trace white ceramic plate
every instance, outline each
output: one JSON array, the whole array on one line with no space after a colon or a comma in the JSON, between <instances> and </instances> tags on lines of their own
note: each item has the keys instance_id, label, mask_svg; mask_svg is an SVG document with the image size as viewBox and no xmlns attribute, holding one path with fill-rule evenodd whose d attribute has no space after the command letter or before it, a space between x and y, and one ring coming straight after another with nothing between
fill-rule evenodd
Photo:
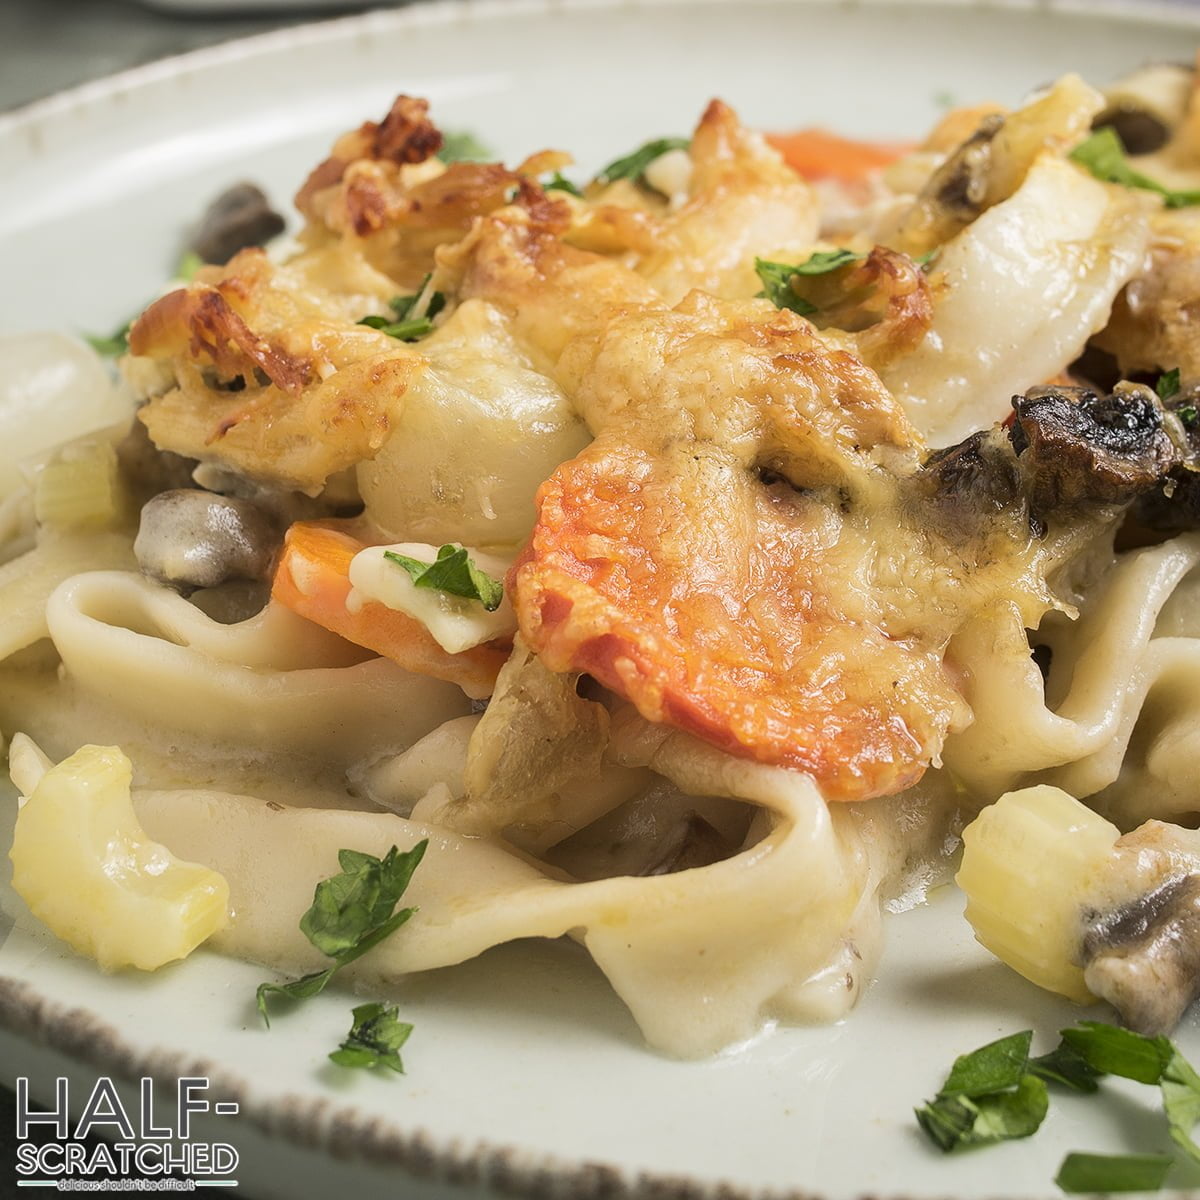
<instances>
[{"instance_id":1,"label":"white ceramic plate","mask_svg":"<svg viewBox=\"0 0 1200 1200\"><path fill-rule=\"evenodd\" d=\"M207 1074L242 1105L238 1118L212 1118L217 1137L240 1146L242 1182L254 1197L457 1195L483 1190L578 1197L738 1195L793 1191L835 1199L860 1194L1054 1196L1052 1178L1065 1150L1169 1150L1150 1096L1105 1106L1081 1099L1058 1100L1037 1138L945 1160L918 1135L910 1110L935 1090L954 1054L1029 1025L1044 1042L1078 1014L1016 978L974 945L949 888L927 908L894 919L879 981L847 1022L830 1028L778 1030L709 1063L673 1063L644 1051L632 1021L583 954L571 945L522 945L498 950L471 964L413 979L400 999L417 1030L405 1051L407 1077L377 1078L323 1066L323 1053L345 1032L346 997L326 994L263 1031L251 1007L261 970L204 953L152 977L105 977L31 927L11 890L0 896L0 1060L6 1080L69 1074L89 1087L99 1068L135 1075ZM276 34L149 66L0 118L0 329L109 329L152 294L177 258L182 227L225 184L251 176L283 202L338 132L384 110L397 90L427 95L445 127L472 129L511 161L545 145L570 148L591 168L655 134L686 132L710 96L724 96L752 123L779 129L821 122L853 135L916 136L937 116L939 98L1008 100L1070 68L1103 82L1148 59L1192 57L1200 13L1145 6L1101 17L1076 6L786 2L508 2L425 5ZM1200 1032L1191 1021L1180 1036L1199 1058Z\"/></svg>"}]
</instances>

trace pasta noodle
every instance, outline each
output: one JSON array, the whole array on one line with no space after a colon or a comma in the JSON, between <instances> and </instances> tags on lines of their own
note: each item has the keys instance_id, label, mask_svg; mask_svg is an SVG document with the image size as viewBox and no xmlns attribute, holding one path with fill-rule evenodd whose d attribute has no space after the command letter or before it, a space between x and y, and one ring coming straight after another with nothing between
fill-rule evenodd
<instances>
[{"instance_id":1,"label":"pasta noodle","mask_svg":"<svg viewBox=\"0 0 1200 1200\"><path fill-rule=\"evenodd\" d=\"M962 110L903 160L814 185L720 101L708 106L687 148L652 147L576 190L559 185L568 156L546 151L517 166L442 162L425 103L409 98L341 139L296 197L306 228L284 254L247 248L155 301L132 327L119 390L80 348L53 338L0 349L1 410L29 388L35 359L65 374L37 392L0 474L0 730L15 739L9 769L30 806L115 750L54 767L87 743L119 745L132 761L138 844L228 899L228 923L208 912L214 949L297 974L326 964L297 922L343 850L429 849L407 892L414 918L345 970L355 987L390 995L410 972L452 966L512 938L572 936L584 945L659 1051L709 1055L776 1021L836 1020L850 1009L876 969L883 911L910 908L952 870L963 827L1006 792L1004 812L1069 816L1078 797L1125 831L1155 819L1195 823L1200 756L1200 498L1199 382L1159 358L1123 381L1133 293L1158 298L1167 324L1194 215L1087 170L1086 142L1107 98L1070 76L1015 110ZM65 426L114 447L122 489L86 531L36 521L31 496ZM1036 977L1087 996L1083 899L1070 896ZM1173 117L1174 181L1200 172L1184 112ZM106 939L104 961L155 963L170 955L170 938L142 956ZM14 849L32 896L48 864ZM965 876L983 895L1005 864L991 861ZM1104 894L1119 906L1143 894L1124 882ZM988 853L1009 854L1000 817Z\"/></svg>"}]
</instances>

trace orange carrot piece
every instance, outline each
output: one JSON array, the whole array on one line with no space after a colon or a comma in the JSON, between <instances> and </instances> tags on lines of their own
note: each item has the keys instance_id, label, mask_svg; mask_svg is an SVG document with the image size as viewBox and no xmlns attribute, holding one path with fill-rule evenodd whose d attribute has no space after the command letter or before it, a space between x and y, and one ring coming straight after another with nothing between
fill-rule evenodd
<instances>
[{"instance_id":1,"label":"orange carrot piece","mask_svg":"<svg viewBox=\"0 0 1200 1200\"><path fill-rule=\"evenodd\" d=\"M468 695L478 698L490 695L500 668L508 658L508 651L489 643L453 655L442 648L420 621L377 602L367 601L355 612L346 606L350 591L349 568L352 557L365 547L363 543L328 522L297 522L288 529L272 587L272 597L291 610L354 643L369 648L410 671L459 684Z\"/></svg>"},{"instance_id":2,"label":"orange carrot piece","mask_svg":"<svg viewBox=\"0 0 1200 1200\"><path fill-rule=\"evenodd\" d=\"M875 143L848 139L818 128L808 128L785 134L767 134L767 141L782 154L786 162L801 175L810 180L833 179L848 182L862 181L874 171L892 163L911 151L912 145L901 143Z\"/></svg>"}]
</instances>

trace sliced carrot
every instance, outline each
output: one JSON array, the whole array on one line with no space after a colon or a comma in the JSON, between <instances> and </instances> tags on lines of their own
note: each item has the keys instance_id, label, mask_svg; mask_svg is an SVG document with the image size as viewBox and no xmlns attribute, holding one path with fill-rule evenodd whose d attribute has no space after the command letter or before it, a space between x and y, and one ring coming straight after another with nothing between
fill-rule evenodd
<instances>
[{"instance_id":1,"label":"sliced carrot","mask_svg":"<svg viewBox=\"0 0 1200 1200\"><path fill-rule=\"evenodd\" d=\"M891 164L912 150L911 144L897 143L875 143L845 138L818 128L808 128L785 134L767 134L767 141L782 154L787 163L802 176L809 179L834 179L847 182L862 181L874 171Z\"/></svg>"},{"instance_id":2,"label":"sliced carrot","mask_svg":"<svg viewBox=\"0 0 1200 1200\"><path fill-rule=\"evenodd\" d=\"M288 529L272 587L272 597L291 610L358 645L367 647L410 671L459 684L468 695L478 698L490 695L500 668L508 658L508 651L488 643L454 655L443 649L419 620L370 600L353 612L346 604L352 587L349 578L350 561L366 545L329 522L297 522Z\"/></svg>"}]
</instances>

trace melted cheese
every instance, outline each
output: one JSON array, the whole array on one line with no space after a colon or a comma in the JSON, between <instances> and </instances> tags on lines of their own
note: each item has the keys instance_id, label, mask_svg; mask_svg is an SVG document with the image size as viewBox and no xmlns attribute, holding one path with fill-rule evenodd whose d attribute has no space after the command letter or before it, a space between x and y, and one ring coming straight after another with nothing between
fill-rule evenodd
<instances>
[{"instance_id":1,"label":"melted cheese","mask_svg":"<svg viewBox=\"0 0 1200 1200\"><path fill-rule=\"evenodd\" d=\"M385 557L389 552L432 564L438 556L438 547L416 542L369 547L356 554L350 565L349 578L353 586L346 606L351 609L365 602L376 602L408 615L421 622L442 648L451 653L458 653L493 640L511 637L516 630L516 616L506 596L495 611L489 612L479 600L457 596L437 589L417 587L408 571ZM505 560L469 548L470 558L478 568L496 579L503 579L509 564Z\"/></svg>"}]
</instances>

